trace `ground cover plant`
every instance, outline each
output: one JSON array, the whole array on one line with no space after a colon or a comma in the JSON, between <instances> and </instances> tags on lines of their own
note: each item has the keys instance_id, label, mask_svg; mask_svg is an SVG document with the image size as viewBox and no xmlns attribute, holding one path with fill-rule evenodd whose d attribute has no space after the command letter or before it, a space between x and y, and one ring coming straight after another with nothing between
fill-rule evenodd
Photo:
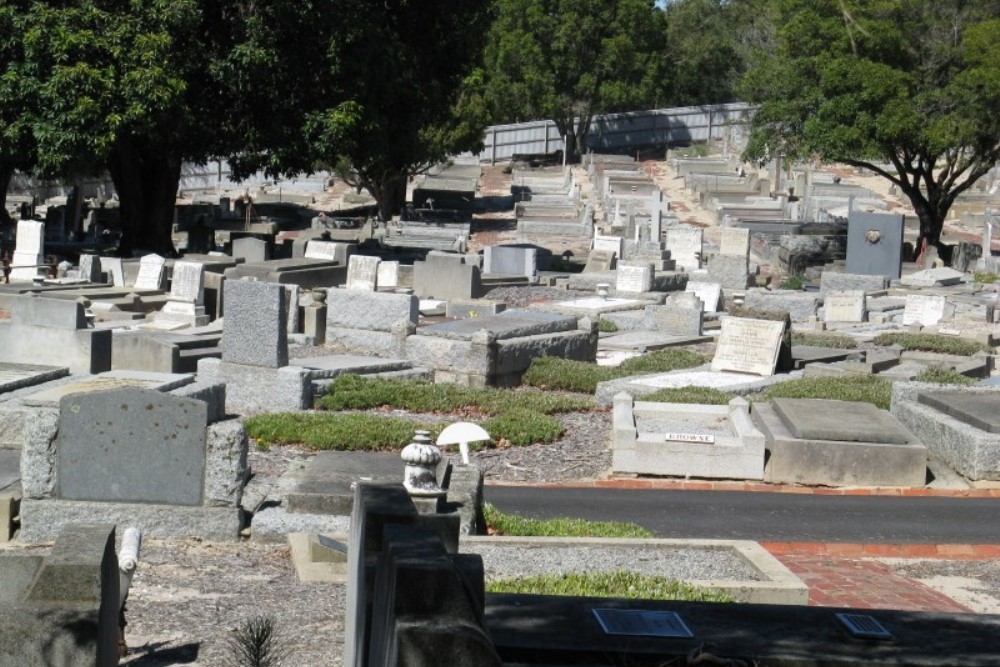
<instances>
[{"instance_id":1,"label":"ground cover plant","mask_svg":"<svg viewBox=\"0 0 1000 667\"><path fill-rule=\"evenodd\" d=\"M635 599L652 599L715 602L732 602L733 598L727 592L706 588L696 587L677 580L659 576L648 576L622 569L610 572L564 573L491 580L486 581L486 592L546 595L603 597Z\"/></svg>"},{"instance_id":2,"label":"ground cover plant","mask_svg":"<svg viewBox=\"0 0 1000 667\"><path fill-rule=\"evenodd\" d=\"M265 449L274 444L302 444L314 450L367 451L399 450L412 441L415 429L430 430L434 438L445 424L429 424L416 422L408 419L361 413L329 413L292 412L254 415L245 420L246 433L256 441L258 448Z\"/></svg>"},{"instance_id":3,"label":"ground cover plant","mask_svg":"<svg viewBox=\"0 0 1000 667\"><path fill-rule=\"evenodd\" d=\"M637 397L636 400L652 402L711 405L727 405L734 395L714 388L706 387L690 386L686 387L679 387L663 388L652 393Z\"/></svg>"},{"instance_id":4,"label":"ground cover plant","mask_svg":"<svg viewBox=\"0 0 1000 667\"><path fill-rule=\"evenodd\" d=\"M823 347L841 349L856 349L857 343L851 336L833 333L793 332L792 333L792 345Z\"/></svg>"},{"instance_id":5,"label":"ground cover plant","mask_svg":"<svg viewBox=\"0 0 1000 667\"><path fill-rule=\"evenodd\" d=\"M677 349L669 349L654 352L626 360L619 367L599 366L593 363L561 359L553 357L541 357L534 360L522 380L526 385L543 388L585 393L593 393L598 383L637 374L667 372L702 365L707 360L704 356L687 350Z\"/></svg>"},{"instance_id":6,"label":"ground cover plant","mask_svg":"<svg viewBox=\"0 0 1000 667\"><path fill-rule=\"evenodd\" d=\"M485 503L483 509L487 530L491 534L507 536L585 537L616 538L652 538L653 534L638 524L627 522L604 522L562 517L551 519L535 519L502 512L490 503Z\"/></svg>"},{"instance_id":7,"label":"ground cover plant","mask_svg":"<svg viewBox=\"0 0 1000 667\"><path fill-rule=\"evenodd\" d=\"M991 351L988 347L977 342L966 339L938 334L920 333L891 332L880 334L871 341L876 345L881 346L899 345L905 350L931 352L964 356L970 356L981 351Z\"/></svg>"},{"instance_id":8,"label":"ground cover plant","mask_svg":"<svg viewBox=\"0 0 1000 667\"><path fill-rule=\"evenodd\" d=\"M941 366L934 365L928 367L914 378L916 381L932 383L962 385L971 385L975 383L975 379L966 376L953 369Z\"/></svg>"},{"instance_id":9,"label":"ground cover plant","mask_svg":"<svg viewBox=\"0 0 1000 667\"><path fill-rule=\"evenodd\" d=\"M888 380L874 376L857 375L840 377L808 377L775 384L756 397L759 400L768 400L779 397L790 398L804 398L825 399L871 403L881 409L889 409L891 394L891 384Z\"/></svg>"}]
</instances>

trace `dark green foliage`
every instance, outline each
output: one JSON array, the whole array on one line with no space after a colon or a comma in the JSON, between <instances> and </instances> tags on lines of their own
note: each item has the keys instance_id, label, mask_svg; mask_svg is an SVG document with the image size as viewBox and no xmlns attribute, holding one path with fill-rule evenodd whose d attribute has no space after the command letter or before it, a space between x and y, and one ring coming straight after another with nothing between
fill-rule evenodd
<instances>
[{"instance_id":1,"label":"dark green foliage","mask_svg":"<svg viewBox=\"0 0 1000 667\"><path fill-rule=\"evenodd\" d=\"M790 290L801 291L805 285L807 281L804 275L797 274L785 277L780 283L779 288L785 290Z\"/></svg>"},{"instance_id":2,"label":"dark green foliage","mask_svg":"<svg viewBox=\"0 0 1000 667\"><path fill-rule=\"evenodd\" d=\"M907 350L933 352L947 354L969 356L981 351L989 351L989 348L977 342L952 336L936 334L893 332L880 334L873 341L874 345L885 346L898 345Z\"/></svg>"},{"instance_id":3,"label":"dark green foliage","mask_svg":"<svg viewBox=\"0 0 1000 667\"><path fill-rule=\"evenodd\" d=\"M566 430L559 420L537 411L524 409L509 409L483 423L483 427L497 441L502 438L512 445L523 446L539 443L546 443L556 441Z\"/></svg>"},{"instance_id":4,"label":"dark green foliage","mask_svg":"<svg viewBox=\"0 0 1000 667\"><path fill-rule=\"evenodd\" d=\"M773 385L763 392L760 398L767 400L778 397L827 399L870 403L881 409L889 409L891 397L891 383L887 380L874 376L855 375L857 376L800 378Z\"/></svg>"},{"instance_id":5,"label":"dark green foliage","mask_svg":"<svg viewBox=\"0 0 1000 667\"><path fill-rule=\"evenodd\" d=\"M229 667L278 667L289 654L288 646L279 636L274 620L270 617L261 615L244 620L232 632L227 643Z\"/></svg>"},{"instance_id":6,"label":"dark green foliage","mask_svg":"<svg viewBox=\"0 0 1000 667\"><path fill-rule=\"evenodd\" d=\"M796 345L822 347L842 349L856 349L857 343L851 336L831 333L815 333L796 331L792 331L792 344Z\"/></svg>"},{"instance_id":7,"label":"dark green foliage","mask_svg":"<svg viewBox=\"0 0 1000 667\"><path fill-rule=\"evenodd\" d=\"M685 350L667 349L626 360L620 367L599 366L592 363L548 357L535 358L522 380L527 385L544 388L586 393L594 393L597 383L631 375L664 372L692 367L705 363L705 358L701 355Z\"/></svg>"},{"instance_id":8,"label":"dark green foliage","mask_svg":"<svg viewBox=\"0 0 1000 667\"><path fill-rule=\"evenodd\" d=\"M254 415L245 420L246 433L261 445L280 444L302 444L316 450L364 451L399 450L411 441L416 429L430 430L434 436L442 429L443 425L422 424L411 420L368 414L324 414L296 412Z\"/></svg>"},{"instance_id":9,"label":"dark green foliage","mask_svg":"<svg viewBox=\"0 0 1000 667\"><path fill-rule=\"evenodd\" d=\"M734 396L730 393L707 387L690 386L686 387L663 388L652 393L636 397L636 401L691 404L716 405L727 405Z\"/></svg>"},{"instance_id":10,"label":"dark green foliage","mask_svg":"<svg viewBox=\"0 0 1000 667\"><path fill-rule=\"evenodd\" d=\"M637 524L624 522L603 522L563 517L543 520L524 517L514 514L503 513L490 503L485 503L483 509L487 527L490 533L507 536L587 537L614 538L651 538L654 534Z\"/></svg>"},{"instance_id":11,"label":"dark green foliage","mask_svg":"<svg viewBox=\"0 0 1000 667\"><path fill-rule=\"evenodd\" d=\"M962 385L971 385L977 381L952 369L940 366L929 366L913 379L917 380L915 381L932 383Z\"/></svg>"},{"instance_id":12,"label":"dark green foliage","mask_svg":"<svg viewBox=\"0 0 1000 667\"><path fill-rule=\"evenodd\" d=\"M680 581L664 577L643 575L623 569L610 572L598 572L550 574L486 581L486 591L493 593L513 593L520 594L601 597L631 599L695 601L704 602L733 602L732 596L723 591L692 586Z\"/></svg>"},{"instance_id":13,"label":"dark green foliage","mask_svg":"<svg viewBox=\"0 0 1000 667\"><path fill-rule=\"evenodd\" d=\"M614 333L619 331L619 328L616 323L610 320L604 319L598 319L598 331L602 333Z\"/></svg>"}]
</instances>

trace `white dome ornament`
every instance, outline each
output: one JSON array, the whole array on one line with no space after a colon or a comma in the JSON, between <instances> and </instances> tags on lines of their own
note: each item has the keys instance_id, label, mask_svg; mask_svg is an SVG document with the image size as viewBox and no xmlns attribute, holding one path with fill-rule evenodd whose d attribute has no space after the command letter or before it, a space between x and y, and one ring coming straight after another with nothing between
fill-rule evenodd
<instances>
[{"instance_id":1,"label":"white dome ornament","mask_svg":"<svg viewBox=\"0 0 1000 667\"><path fill-rule=\"evenodd\" d=\"M438 485L436 477L436 468L442 456L437 446L431 442L429 431L416 431L412 442L402 450L401 457L405 463L403 484L406 490L411 496L432 498L445 496L447 492Z\"/></svg>"},{"instance_id":2,"label":"white dome ornament","mask_svg":"<svg viewBox=\"0 0 1000 667\"><path fill-rule=\"evenodd\" d=\"M471 422L457 422L445 428L439 435L437 441L438 447L459 444L462 461L466 465L470 463L469 456L469 443L473 442L490 440L491 436L481 427Z\"/></svg>"}]
</instances>

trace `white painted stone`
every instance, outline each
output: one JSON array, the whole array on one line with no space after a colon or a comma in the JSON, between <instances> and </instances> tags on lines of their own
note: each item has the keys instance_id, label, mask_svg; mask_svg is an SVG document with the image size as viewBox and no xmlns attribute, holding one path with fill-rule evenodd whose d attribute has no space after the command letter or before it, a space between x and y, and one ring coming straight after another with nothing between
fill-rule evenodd
<instances>
[{"instance_id":1,"label":"white painted stone","mask_svg":"<svg viewBox=\"0 0 1000 667\"><path fill-rule=\"evenodd\" d=\"M779 321L758 320L746 318L726 317L722 322L721 332L711 367L712 371L732 371L767 376L774 374L785 324Z\"/></svg>"}]
</instances>

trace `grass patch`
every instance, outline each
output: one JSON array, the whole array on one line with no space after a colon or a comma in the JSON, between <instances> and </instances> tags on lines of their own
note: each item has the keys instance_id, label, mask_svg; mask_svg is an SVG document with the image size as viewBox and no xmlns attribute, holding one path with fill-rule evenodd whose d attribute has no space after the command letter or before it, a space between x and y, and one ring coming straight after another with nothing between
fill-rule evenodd
<instances>
[{"instance_id":1,"label":"grass patch","mask_svg":"<svg viewBox=\"0 0 1000 667\"><path fill-rule=\"evenodd\" d=\"M899 345L905 350L931 352L964 356L970 356L981 351L990 351L990 348L977 342L955 337L936 334L892 332L878 335L873 341L874 345L883 346Z\"/></svg>"},{"instance_id":2,"label":"grass patch","mask_svg":"<svg viewBox=\"0 0 1000 667\"><path fill-rule=\"evenodd\" d=\"M801 274L796 274L785 277L781 282L778 289L802 291L807 282L807 280L805 276Z\"/></svg>"},{"instance_id":3,"label":"grass patch","mask_svg":"<svg viewBox=\"0 0 1000 667\"><path fill-rule=\"evenodd\" d=\"M427 425L404 419L364 414L323 414L296 412L255 415L247 418L244 423L248 435L258 442L258 447L266 448L273 444L301 444L317 450L358 451L375 451L400 450L411 441L415 430L424 429L432 432L432 437L436 437L443 425Z\"/></svg>"},{"instance_id":4,"label":"grass patch","mask_svg":"<svg viewBox=\"0 0 1000 667\"><path fill-rule=\"evenodd\" d=\"M891 394L891 383L887 380L873 376L859 376L801 378L773 385L761 394L759 399L769 400L777 397L827 399L870 403L881 409L889 409Z\"/></svg>"},{"instance_id":5,"label":"grass patch","mask_svg":"<svg viewBox=\"0 0 1000 667\"><path fill-rule=\"evenodd\" d=\"M370 409L380 407L391 407L417 412L451 412L463 409L473 409L485 415L497 415L510 410L530 410L546 414L588 410L594 407L592 401L578 397L561 396L532 391L517 391L489 388L472 388L446 384L433 384L408 380L396 380L376 378L366 378L354 375L342 375L335 379L328 393L317 401L317 408L323 410Z\"/></svg>"},{"instance_id":6,"label":"grass patch","mask_svg":"<svg viewBox=\"0 0 1000 667\"><path fill-rule=\"evenodd\" d=\"M604 319L598 319L598 331L602 333L614 333L619 331L619 328L616 323L610 320Z\"/></svg>"},{"instance_id":7,"label":"grass patch","mask_svg":"<svg viewBox=\"0 0 1000 667\"><path fill-rule=\"evenodd\" d=\"M484 422L482 426L497 442L502 438L512 445L523 446L539 443L546 443L556 441L565 431L563 424L558 420L550 416L537 411L521 409L514 409L504 412Z\"/></svg>"},{"instance_id":8,"label":"grass patch","mask_svg":"<svg viewBox=\"0 0 1000 667\"><path fill-rule=\"evenodd\" d=\"M792 333L792 344L797 345L823 347L841 349L856 349L857 343L851 336L836 334L828 334L794 331Z\"/></svg>"},{"instance_id":9,"label":"grass patch","mask_svg":"<svg viewBox=\"0 0 1000 667\"><path fill-rule=\"evenodd\" d=\"M705 363L705 357L697 353L679 349L667 349L628 359L618 367L599 366L593 363L561 359L553 357L541 357L534 360L522 379L525 384L536 387L586 393L593 393L598 383L636 374L665 372L697 366Z\"/></svg>"},{"instance_id":10,"label":"grass patch","mask_svg":"<svg viewBox=\"0 0 1000 667\"><path fill-rule=\"evenodd\" d=\"M727 405L734 395L714 388L691 386L687 387L676 387L660 389L650 394L636 397L636 400L655 402L689 404L720 405Z\"/></svg>"},{"instance_id":11,"label":"grass patch","mask_svg":"<svg viewBox=\"0 0 1000 667\"><path fill-rule=\"evenodd\" d=\"M501 512L489 503L484 503L483 509L487 527L491 533L507 536L588 537L615 538L651 538L654 534L637 524L625 522L600 522L569 518L560 518L539 520Z\"/></svg>"},{"instance_id":12,"label":"grass patch","mask_svg":"<svg viewBox=\"0 0 1000 667\"><path fill-rule=\"evenodd\" d=\"M973 277L975 283L990 284L1000 282L1000 274L987 272L974 272Z\"/></svg>"},{"instance_id":13,"label":"grass patch","mask_svg":"<svg viewBox=\"0 0 1000 667\"><path fill-rule=\"evenodd\" d=\"M916 381L932 383L960 385L971 385L977 381L970 377L964 375L950 368L934 365L927 368L914 378Z\"/></svg>"},{"instance_id":14,"label":"grass patch","mask_svg":"<svg viewBox=\"0 0 1000 667\"><path fill-rule=\"evenodd\" d=\"M486 581L486 591L493 593L504 593L644 599L715 602L732 602L733 598L723 591L697 587L669 578L643 575L625 570L598 572L543 575Z\"/></svg>"}]
</instances>

